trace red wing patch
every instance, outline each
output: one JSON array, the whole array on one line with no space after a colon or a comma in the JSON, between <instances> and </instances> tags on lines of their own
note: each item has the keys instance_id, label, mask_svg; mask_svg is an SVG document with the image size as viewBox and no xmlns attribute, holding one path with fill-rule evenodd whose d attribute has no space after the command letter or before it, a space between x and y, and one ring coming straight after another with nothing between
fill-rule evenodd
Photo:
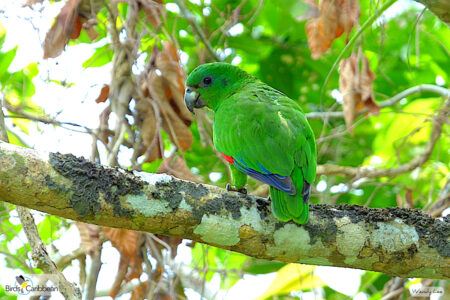
<instances>
[{"instance_id":1,"label":"red wing patch","mask_svg":"<svg viewBox=\"0 0 450 300\"><path fill-rule=\"evenodd\" d=\"M225 160L231 164L235 163L234 162L234 158L230 156L228 156L223 153L221 153L222 155L225 159Z\"/></svg>"}]
</instances>

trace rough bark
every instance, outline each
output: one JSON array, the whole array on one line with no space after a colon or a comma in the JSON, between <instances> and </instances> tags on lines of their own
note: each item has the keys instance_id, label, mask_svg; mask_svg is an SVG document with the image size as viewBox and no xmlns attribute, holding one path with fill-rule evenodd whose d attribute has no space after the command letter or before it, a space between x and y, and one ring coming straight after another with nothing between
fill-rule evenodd
<instances>
[{"instance_id":1,"label":"rough bark","mask_svg":"<svg viewBox=\"0 0 450 300\"><path fill-rule=\"evenodd\" d=\"M217 187L180 180L163 174L134 173L115 168L105 167L74 156L54 153L46 154L0 142L0 200L24 206L62 217L98 225L124 228L181 237L239 252L255 257L288 262L356 268L377 271L402 277L450 278L450 218L435 219L416 210L395 208L381 209L369 209L356 206L341 206L311 205L311 215L309 223L302 226L291 222L285 223L277 221L272 215L268 201L254 196L228 192Z\"/></svg>"}]
</instances>

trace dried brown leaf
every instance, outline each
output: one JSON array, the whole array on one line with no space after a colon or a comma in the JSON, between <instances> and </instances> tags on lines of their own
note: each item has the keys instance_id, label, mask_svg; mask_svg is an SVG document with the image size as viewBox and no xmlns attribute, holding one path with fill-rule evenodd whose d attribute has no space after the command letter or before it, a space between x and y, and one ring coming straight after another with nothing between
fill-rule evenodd
<instances>
[{"instance_id":1,"label":"dried brown leaf","mask_svg":"<svg viewBox=\"0 0 450 300\"><path fill-rule=\"evenodd\" d=\"M84 28L90 39L93 40L97 38L98 34L93 25L96 25L96 16L105 1L101 0L68 0L65 5L61 10L54 23L46 36L44 46L44 58L54 58L60 55L69 41L71 39L75 39L79 37L82 29ZM33 4L36 0L29 0L29 2Z\"/></svg>"},{"instance_id":2,"label":"dried brown leaf","mask_svg":"<svg viewBox=\"0 0 450 300\"><path fill-rule=\"evenodd\" d=\"M97 103L102 103L106 101L108 99L109 95L109 85L104 85L101 90L99 95L95 101Z\"/></svg>"},{"instance_id":3,"label":"dried brown leaf","mask_svg":"<svg viewBox=\"0 0 450 300\"><path fill-rule=\"evenodd\" d=\"M158 173L163 173L171 175L181 179L197 182L201 182L200 178L193 174L187 165L186 162L182 156L176 155L178 156L172 156L164 160L158 169Z\"/></svg>"},{"instance_id":4,"label":"dried brown leaf","mask_svg":"<svg viewBox=\"0 0 450 300\"><path fill-rule=\"evenodd\" d=\"M323 29L323 24L321 19L315 19L308 21L305 27L306 33L308 40L308 45L310 49L311 53L311 57L314 59L318 59L331 45L329 38L325 36Z\"/></svg>"},{"instance_id":5,"label":"dried brown leaf","mask_svg":"<svg viewBox=\"0 0 450 300\"><path fill-rule=\"evenodd\" d=\"M192 143L192 134L189 127L192 121L192 116L186 108L184 104L184 86L185 74L180 64L176 48L170 42L164 42L162 52L155 49L149 62L150 66L148 74L145 78L141 85L144 98L136 101L137 120L136 125L140 130L143 141L143 146L146 157L145 161L149 162L162 156L159 149L160 144L158 131L162 129L168 134L171 140L177 147L183 151L189 149Z\"/></svg>"},{"instance_id":6,"label":"dried brown leaf","mask_svg":"<svg viewBox=\"0 0 450 300\"><path fill-rule=\"evenodd\" d=\"M362 67L360 72L358 57L353 53L349 58L342 60L340 66L339 88L343 96L343 106L344 116L347 127L352 134L353 130L351 127L356 117L357 111L361 110L365 107L372 113L376 114L379 113L379 106L375 103L373 93L373 82L375 75L370 69L368 60L363 54L361 57L362 63Z\"/></svg>"},{"instance_id":7,"label":"dried brown leaf","mask_svg":"<svg viewBox=\"0 0 450 300\"><path fill-rule=\"evenodd\" d=\"M77 39L80 35L82 28L82 23L81 19L79 15L77 15L75 21L74 25L73 26L73 31L70 37L70 39Z\"/></svg>"},{"instance_id":8,"label":"dried brown leaf","mask_svg":"<svg viewBox=\"0 0 450 300\"><path fill-rule=\"evenodd\" d=\"M100 249L102 242L99 235L100 231L100 227L96 225L78 222L74 222L79 232L80 236L81 242L80 246L84 249L85 249L87 253L91 254L94 251Z\"/></svg>"},{"instance_id":9,"label":"dried brown leaf","mask_svg":"<svg viewBox=\"0 0 450 300\"><path fill-rule=\"evenodd\" d=\"M145 292L147 291L148 281L147 282L143 282L138 285L132 292L130 300L136 300L145 299Z\"/></svg>"},{"instance_id":10,"label":"dried brown leaf","mask_svg":"<svg viewBox=\"0 0 450 300\"><path fill-rule=\"evenodd\" d=\"M405 194L405 198L407 205L408 203L408 208L414 208L414 203L412 197L412 189L408 188L407 189Z\"/></svg>"},{"instance_id":11,"label":"dried brown leaf","mask_svg":"<svg viewBox=\"0 0 450 300\"><path fill-rule=\"evenodd\" d=\"M363 54L362 61L362 66L360 83L361 93L361 99L364 104L364 106L368 108L371 113L378 114L380 109L374 100L373 87L373 82L375 78L375 74L370 70L370 66L367 57Z\"/></svg>"},{"instance_id":12,"label":"dried brown leaf","mask_svg":"<svg viewBox=\"0 0 450 300\"><path fill-rule=\"evenodd\" d=\"M167 101L162 104L162 119L163 117L162 127L169 136L174 144L180 149L184 151L190 149L193 139L192 134L189 128L179 117Z\"/></svg>"},{"instance_id":13,"label":"dried brown leaf","mask_svg":"<svg viewBox=\"0 0 450 300\"><path fill-rule=\"evenodd\" d=\"M353 27L357 24L359 20L360 12L359 0L334 0L337 1L337 6L339 10L338 15L339 21L338 19L339 25L343 30L345 32L350 33Z\"/></svg>"},{"instance_id":14,"label":"dried brown leaf","mask_svg":"<svg viewBox=\"0 0 450 300\"><path fill-rule=\"evenodd\" d=\"M167 98L176 112L186 125L189 126L192 122L192 114L189 112L184 103L184 92L185 88L184 84L186 75L185 76L184 70L180 65L179 58L175 46L169 42L164 42L163 47L163 51L159 53L156 62L156 66L161 72Z\"/></svg>"},{"instance_id":15,"label":"dried brown leaf","mask_svg":"<svg viewBox=\"0 0 450 300\"><path fill-rule=\"evenodd\" d=\"M403 200L400 194L396 194L396 198L397 206L398 207L402 208L403 206Z\"/></svg>"},{"instance_id":16,"label":"dried brown leaf","mask_svg":"<svg viewBox=\"0 0 450 300\"><path fill-rule=\"evenodd\" d=\"M148 77L150 96L152 99L156 100L160 110L160 116L162 119L162 127L169 136L171 140L176 146L184 151L190 149L192 142L192 135L190 129L186 123L186 119L179 117L182 115L180 107L177 105L172 93L172 90L168 87L167 82L164 77L156 75L156 72L151 72ZM174 89L175 93L176 89Z\"/></svg>"},{"instance_id":17,"label":"dried brown leaf","mask_svg":"<svg viewBox=\"0 0 450 300\"><path fill-rule=\"evenodd\" d=\"M308 44L311 51L311 55L313 59L317 59L321 56L331 47L332 43L336 36L336 32L338 27L338 22L337 9L333 2L336 0L322 0L319 6L320 16L321 17L308 21L305 28L308 39Z\"/></svg>"},{"instance_id":18,"label":"dried brown leaf","mask_svg":"<svg viewBox=\"0 0 450 300\"><path fill-rule=\"evenodd\" d=\"M356 117L356 109L361 100L361 96L358 92L359 86L359 72L358 61L356 55L352 55L348 58L342 60L340 64L340 68L339 89L343 96L343 104L344 118L347 126L350 130L351 133L354 130L351 127Z\"/></svg>"},{"instance_id":19,"label":"dried brown leaf","mask_svg":"<svg viewBox=\"0 0 450 300\"><path fill-rule=\"evenodd\" d=\"M81 1L82 0L69 0L64 6L61 10L49 32L47 34L45 39L44 48L44 58L54 58L60 55L64 49L70 38L76 31L75 26L78 16L78 7Z\"/></svg>"},{"instance_id":20,"label":"dried brown leaf","mask_svg":"<svg viewBox=\"0 0 450 300\"><path fill-rule=\"evenodd\" d=\"M106 237L110 240L112 245L121 253L129 264L137 269L141 269L142 258L137 254L139 253L142 239L142 233L136 231L118 228L102 227L102 230Z\"/></svg>"},{"instance_id":21,"label":"dried brown leaf","mask_svg":"<svg viewBox=\"0 0 450 300\"><path fill-rule=\"evenodd\" d=\"M114 247L120 252L121 256L119 264L119 270L114 283L110 291L110 296L114 298L117 294L123 281L128 281L141 276L143 270L142 268L143 258L141 254L141 249L144 239L144 234L136 231L116 228L102 227L102 230L104 234L110 241L113 247Z\"/></svg>"},{"instance_id":22,"label":"dried brown leaf","mask_svg":"<svg viewBox=\"0 0 450 300\"><path fill-rule=\"evenodd\" d=\"M156 126L157 124L156 119L157 117L151 104L146 101L137 101L136 105L136 109L138 113L137 116L137 123L140 128L140 132L144 145L146 148L150 146L154 140L156 133Z\"/></svg>"},{"instance_id":23,"label":"dried brown leaf","mask_svg":"<svg viewBox=\"0 0 450 300\"><path fill-rule=\"evenodd\" d=\"M154 27L158 27L162 24L161 19L164 9L163 1L161 0L139 0L140 7L147 17L147 21Z\"/></svg>"},{"instance_id":24,"label":"dried brown leaf","mask_svg":"<svg viewBox=\"0 0 450 300\"><path fill-rule=\"evenodd\" d=\"M322 0L319 5L320 17L312 19L306 24L305 28L309 47L311 51L311 55L313 59L317 59L325 53L331 46L334 40L339 37L345 32L350 32L358 21L360 10L358 0ZM311 7L315 7L313 3L310 3Z\"/></svg>"},{"instance_id":25,"label":"dried brown leaf","mask_svg":"<svg viewBox=\"0 0 450 300\"><path fill-rule=\"evenodd\" d=\"M321 13L321 18L323 25L323 30L327 37L333 40L338 36L339 28L338 30L339 24L339 8L337 5L337 0L322 0L319 5L319 9Z\"/></svg>"}]
</instances>

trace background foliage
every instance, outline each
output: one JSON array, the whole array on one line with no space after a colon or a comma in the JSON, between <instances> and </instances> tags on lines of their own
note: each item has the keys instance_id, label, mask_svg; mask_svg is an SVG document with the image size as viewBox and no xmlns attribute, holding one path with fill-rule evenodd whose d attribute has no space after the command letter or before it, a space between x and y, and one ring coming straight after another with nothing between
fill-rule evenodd
<instances>
[{"instance_id":1,"label":"background foliage","mask_svg":"<svg viewBox=\"0 0 450 300\"><path fill-rule=\"evenodd\" d=\"M313 1L286 0L282 1L247 0L237 1L158 1L144 0L124 2L68 0L61 8L50 28L39 28L47 33L43 49L45 58L58 57L64 49L86 44L94 49L92 56L82 63L82 67L93 71L108 66L112 73L103 73L109 84L91 86L84 99L72 98L65 101L80 103L80 110L69 123L51 109L51 100L45 105L38 105L34 99L37 81L74 90L80 87L80 83L60 81L47 74L48 66L43 60L36 61L17 71L10 71L10 65L16 57L17 48L2 49L7 33L0 25L0 89L11 143L28 147L33 134L51 131L44 124L85 132L93 138L91 159L106 164L148 172L165 172L181 178L223 186L230 180L226 164L212 148L211 112L203 112L194 117L185 110L183 99L185 74L200 64L217 60L236 64L294 99L307 112L323 112L320 118L309 119L318 141L318 163L344 166L389 169L411 161L423 152L430 138L431 121L445 101L440 95L432 92L412 93L392 106L381 108L378 115L364 113L349 122L348 114L355 114L368 102L362 97L355 104L355 91L342 91L343 68L332 71L332 67L350 39L365 21L377 14L382 4L367 0L358 2L347 0L332 2L324 0L318 5ZM223 298L241 278L277 272L267 289L248 282L252 297L282 299L306 298L347 299L348 297L321 279L314 267L292 265L258 260L217 248L184 242L179 239L83 224L37 213L39 234L59 266L79 275L72 280L80 284L85 293L96 290L95 281L88 279L99 275L91 266L96 262L108 260L104 249L114 247L120 254L117 272L109 279L111 283L106 294L116 297L124 287L124 298L140 299L148 295L153 299L200 298ZM431 13L411 1L396 4L365 30L345 55L355 57L360 69L366 56L369 68L349 75L351 80L372 79L357 87L356 94L366 92L378 103L416 85L425 84L448 87L450 64L450 35L448 26ZM444 187L449 185L450 147L449 126L445 126L429 160L418 168L391 178L348 178L324 173L317 178L311 202L333 204L347 203L376 207L397 206L419 208L439 217L448 204ZM29 245L25 241L13 205L0 204L0 258L4 261L2 268L28 273L41 272L32 265ZM361 272L361 282L355 294L361 299L381 299L383 295L401 289L396 298L409 298L408 287L413 284L444 285L444 282L425 280L408 281L373 272ZM70 258L55 246L63 234L78 234L73 229L75 224L80 234L80 244ZM89 127L93 121L85 119L82 112L93 105L101 107L97 127ZM58 4L31 0L25 5L36 13ZM267 188L250 180L250 192L266 196ZM342 111L343 101L346 118L327 118L325 112ZM84 147L68 136L62 139L75 147ZM0 298L15 298L0 287ZM52 140L48 137L48 150L53 151ZM184 254L177 260L177 246Z\"/></svg>"}]
</instances>

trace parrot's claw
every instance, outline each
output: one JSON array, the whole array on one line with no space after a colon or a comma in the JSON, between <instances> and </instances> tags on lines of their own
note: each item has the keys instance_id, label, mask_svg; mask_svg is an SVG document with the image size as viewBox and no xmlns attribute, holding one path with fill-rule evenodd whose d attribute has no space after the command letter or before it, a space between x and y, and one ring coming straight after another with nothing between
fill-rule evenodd
<instances>
[{"instance_id":1,"label":"parrot's claw","mask_svg":"<svg viewBox=\"0 0 450 300\"><path fill-rule=\"evenodd\" d=\"M247 194L247 189L244 187L238 189L234 187L233 187L228 183L227 182L226 189L228 191L233 191L238 192L243 194Z\"/></svg>"}]
</instances>

